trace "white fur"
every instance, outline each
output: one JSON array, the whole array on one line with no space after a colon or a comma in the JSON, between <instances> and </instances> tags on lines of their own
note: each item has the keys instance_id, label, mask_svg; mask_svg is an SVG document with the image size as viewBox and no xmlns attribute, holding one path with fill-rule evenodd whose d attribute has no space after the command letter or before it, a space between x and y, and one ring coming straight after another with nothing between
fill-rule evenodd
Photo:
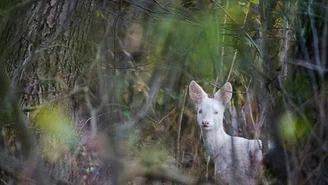
<instances>
[{"instance_id":1,"label":"white fur","mask_svg":"<svg viewBox=\"0 0 328 185\"><path fill-rule=\"evenodd\" d=\"M261 168L262 158L262 144L261 140L250 140L240 137L233 137L225 133L223 126L223 118L225 106L230 100L232 96L232 86L228 81L219 91L215 93L214 98L209 98L203 89L194 81L192 81L189 86L189 93L196 105L197 115L197 122L200 127L205 146L210 158L214 161L215 167L215 176L219 182L227 184L258 184L257 176L262 167Z\"/></svg>"}]
</instances>

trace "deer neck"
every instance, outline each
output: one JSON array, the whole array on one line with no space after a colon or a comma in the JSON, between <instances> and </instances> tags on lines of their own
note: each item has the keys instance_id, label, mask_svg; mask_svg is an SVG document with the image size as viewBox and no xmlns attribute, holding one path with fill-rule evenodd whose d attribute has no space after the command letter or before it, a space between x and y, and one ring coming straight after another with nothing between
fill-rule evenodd
<instances>
[{"instance_id":1,"label":"deer neck","mask_svg":"<svg viewBox=\"0 0 328 185\"><path fill-rule=\"evenodd\" d=\"M220 153L220 148L224 147L226 144L230 142L231 138L224 130L223 126L223 122L221 121L218 127L214 128L210 130L201 129L201 132L206 149L211 158L215 158L218 154L219 151Z\"/></svg>"}]
</instances>

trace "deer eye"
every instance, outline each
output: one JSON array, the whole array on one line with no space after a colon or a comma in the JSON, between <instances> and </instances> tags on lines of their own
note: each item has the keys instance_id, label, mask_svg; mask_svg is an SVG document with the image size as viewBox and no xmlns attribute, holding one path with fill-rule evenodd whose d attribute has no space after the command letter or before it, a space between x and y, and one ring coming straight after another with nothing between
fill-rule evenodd
<instances>
[{"instance_id":1,"label":"deer eye","mask_svg":"<svg viewBox=\"0 0 328 185\"><path fill-rule=\"evenodd\" d=\"M203 114L201 113L203 112L201 108L198 112L199 114Z\"/></svg>"},{"instance_id":2,"label":"deer eye","mask_svg":"<svg viewBox=\"0 0 328 185\"><path fill-rule=\"evenodd\" d=\"M218 111L215 111L214 114L217 115L218 113Z\"/></svg>"}]
</instances>

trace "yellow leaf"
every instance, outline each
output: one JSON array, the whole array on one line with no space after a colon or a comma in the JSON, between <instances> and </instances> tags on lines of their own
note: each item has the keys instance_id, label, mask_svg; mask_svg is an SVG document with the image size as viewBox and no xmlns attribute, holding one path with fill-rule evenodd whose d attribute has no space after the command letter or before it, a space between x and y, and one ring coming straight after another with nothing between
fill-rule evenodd
<instances>
[{"instance_id":1,"label":"yellow leaf","mask_svg":"<svg viewBox=\"0 0 328 185\"><path fill-rule=\"evenodd\" d=\"M104 18L104 16L101 11L97 10L96 11L96 16L102 18Z\"/></svg>"}]
</instances>

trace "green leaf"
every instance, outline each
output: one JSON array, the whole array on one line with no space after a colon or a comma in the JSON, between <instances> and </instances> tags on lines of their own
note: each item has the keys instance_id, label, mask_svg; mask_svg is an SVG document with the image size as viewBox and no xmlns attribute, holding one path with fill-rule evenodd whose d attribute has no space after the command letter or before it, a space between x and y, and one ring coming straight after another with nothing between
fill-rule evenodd
<instances>
[{"instance_id":1,"label":"green leaf","mask_svg":"<svg viewBox=\"0 0 328 185\"><path fill-rule=\"evenodd\" d=\"M309 131L309 127L307 125L301 118L297 117L294 113L290 111L287 111L283 114L282 114L279 120L278 124L278 128L280 137L284 142L287 145L293 145L304 140Z\"/></svg>"},{"instance_id":2,"label":"green leaf","mask_svg":"<svg viewBox=\"0 0 328 185\"><path fill-rule=\"evenodd\" d=\"M49 161L56 162L68 152L72 147L77 145L77 132L73 126L73 122L69 116L65 111L64 107L60 105L49 104L45 104L41 106L41 107L34 120L35 126L40 129L41 133L40 141L41 145L41 150L43 154Z\"/></svg>"}]
</instances>

